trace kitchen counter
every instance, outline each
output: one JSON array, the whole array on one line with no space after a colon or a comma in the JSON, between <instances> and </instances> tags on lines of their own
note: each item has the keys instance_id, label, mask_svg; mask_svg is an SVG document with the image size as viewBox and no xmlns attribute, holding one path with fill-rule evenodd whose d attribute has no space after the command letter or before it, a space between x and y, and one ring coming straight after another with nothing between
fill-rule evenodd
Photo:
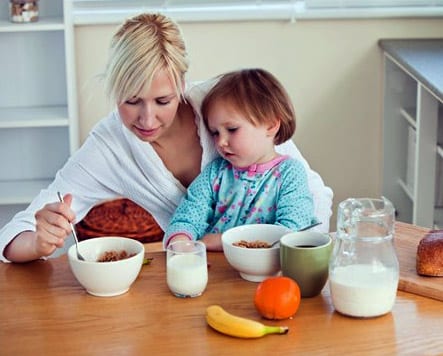
<instances>
[{"instance_id":1,"label":"kitchen counter","mask_svg":"<svg viewBox=\"0 0 443 356\"><path fill-rule=\"evenodd\" d=\"M441 101L443 101L443 39L383 39L379 41L380 47L397 62L417 80L422 83Z\"/></svg>"},{"instance_id":2,"label":"kitchen counter","mask_svg":"<svg viewBox=\"0 0 443 356\"><path fill-rule=\"evenodd\" d=\"M384 88L383 111L383 160L382 165L383 195L393 202L396 209L398 220L429 228L439 229L443 227L443 39L383 39L378 42L383 54Z\"/></svg>"}]
</instances>

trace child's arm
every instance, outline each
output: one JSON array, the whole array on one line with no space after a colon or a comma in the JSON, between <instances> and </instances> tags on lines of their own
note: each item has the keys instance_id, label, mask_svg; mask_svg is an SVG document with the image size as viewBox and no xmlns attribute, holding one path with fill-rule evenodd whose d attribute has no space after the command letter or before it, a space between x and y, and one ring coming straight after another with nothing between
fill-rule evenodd
<instances>
[{"instance_id":1,"label":"child's arm","mask_svg":"<svg viewBox=\"0 0 443 356\"><path fill-rule=\"evenodd\" d=\"M325 185L321 177L318 173L311 169L308 163L299 151L292 140L288 140L288 141L276 147L277 152L281 154L286 154L302 163L306 171L308 187L313 196L315 216L323 223L314 229L318 231L329 232L329 223L332 213L332 203L333 193L331 189Z\"/></svg>"},{"instance_id":2,"label":"child's arm","mask_svg":"<svg viewBox=\"0 0 443 356\"><path fill-rule=\"evenodd\" d=\"M174 240L186 238L195 240L201 238L205 233L212 220L214 214L213 209L213 195L211 181L212 183L211 174L213 165L211 162L191 184L188 189L186 194L183 198L176 210L164 235L163 244L164 248Z\"/></svg>"},{"instance_id":3,"label":"child's arm","mask_svg":"<svg viewBox=\"0 0 443 356\"><path fill-rule=\"evenodd\" d=\"M286 160L281 167L281 175L282 179L281 184L281 189L277 203L276 219L276 223L286 226L297 231L317 222L318 220L315 213L313 197L309 189L306 172L301 162L293 160Z\"/></svg>"}]
</instances>

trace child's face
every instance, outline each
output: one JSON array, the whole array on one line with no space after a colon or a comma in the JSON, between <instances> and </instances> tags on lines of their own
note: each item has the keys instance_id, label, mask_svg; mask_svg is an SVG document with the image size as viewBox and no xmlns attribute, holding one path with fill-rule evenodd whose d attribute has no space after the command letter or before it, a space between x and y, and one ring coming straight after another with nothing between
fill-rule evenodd
<instances>
[{"instance_id":1,"label":"child's face","mask_svg":"<svg viewBox=\"0 0 443 356\"><path fill-rule=\"evenodd\" d=\"M274 137L277 130L265 125L255 126L236 111L231 105L227 104L223 101L217 100L211 106L208 112L208 126L214 140L217 149L221 156L237 167L246 167L253 164L267 162L273 159L276 155L274 145Z\"/></svg>"}]
</instances>

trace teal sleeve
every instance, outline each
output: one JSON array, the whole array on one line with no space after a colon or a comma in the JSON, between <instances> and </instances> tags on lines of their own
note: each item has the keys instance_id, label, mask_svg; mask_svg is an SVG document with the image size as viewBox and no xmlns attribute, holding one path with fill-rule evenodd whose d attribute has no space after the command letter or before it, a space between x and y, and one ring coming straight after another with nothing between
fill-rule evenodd
<instances>
[{"instance_id":1,"label":"teal sleeve","mask_svg":"<svg viewBox=\"0 0 443 356\"><path fill-rule=\"evenodd\" d=\"M307 179L307 175L303 165L298 161L292 160L288 160L282 163L286 166L281 168L282 176L282 184L278 198L277 205L276 223L286 226L294 230L299 230L312 224L317 222L314 211L314 204L313 197L309 189Z\"/></svg>"},{"instance_id":2,"label":"teal sleeve","mask_svg":"<svg viewBox=\"0 0 443 356\"><path fill-rule=\"evenodd\" d=\"M206 166L199 176L192 182L176 210L164 235L164 242L167 243L170 238L177 234L184 234L195 240L201 239L205 234L212 219L214 214L214 198L212 186L212 182L216 174L219 160L215 160Z\"/></svg>"}]
</instances>

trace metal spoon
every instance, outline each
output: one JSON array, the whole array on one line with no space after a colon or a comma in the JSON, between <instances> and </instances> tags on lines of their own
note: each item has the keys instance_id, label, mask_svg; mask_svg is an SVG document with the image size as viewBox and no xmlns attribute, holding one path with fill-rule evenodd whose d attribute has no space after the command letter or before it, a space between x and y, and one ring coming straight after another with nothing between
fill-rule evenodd
<instances>
[{"instance_id":1,"label":"metal spoon","mask_svg":"<svg viewBox=\"0 0 443 356\"><path fill-rule=\"evenodd\" d=\"M315 223L306 227L302 228L303 229L298 230L298 232L305 231L310 229L321 224L322 224L322 222L319 222ZM271 244L270 248L274 247L276 245L281 241L279 240L281 239L277 240Z\"/></svg>"},{"instance_id":2,"label":"metal spoon","mask_svg":"<svg viewBox=\"0 0 443 356\"><path fill-rule=\"evenodd\" d=\"M70 221L71 230L73 231L71 231L75 241L76 247L77 258L80 260L85 261L85 258L79 253L78 244L78 240L76 232L74 227L72 223ZM60 202L64 203L63 197L60 192L57 192L58 197L60 201Z\"/></svg>"}]
</instances>

